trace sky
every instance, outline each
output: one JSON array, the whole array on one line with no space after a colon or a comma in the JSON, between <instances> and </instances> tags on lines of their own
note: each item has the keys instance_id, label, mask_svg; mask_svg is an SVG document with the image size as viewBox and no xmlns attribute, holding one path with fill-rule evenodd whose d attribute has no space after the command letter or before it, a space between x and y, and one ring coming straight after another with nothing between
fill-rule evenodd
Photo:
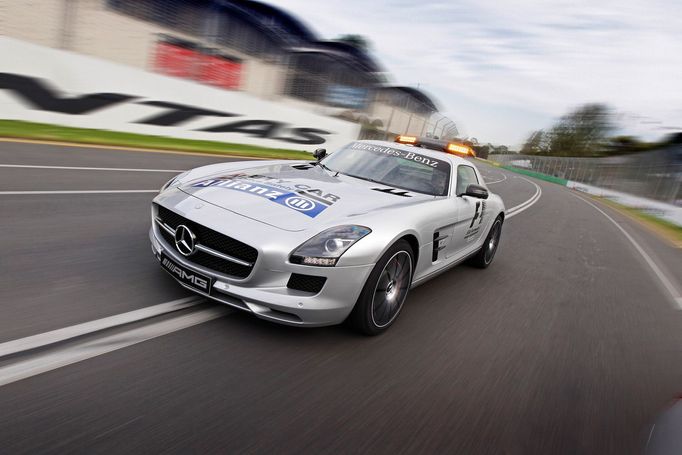
<instances>
[{"instance_id":1,"label":"sky","mask_svg":"<svg viewBox=\"0 0 682 455\"><path fill-rule=\"evenodd\" d=\"M682 0L609 1L495 0L411 1L399 0L270 0L276 5L295 15L325 40L344 34L361 34L370 40L373 54L393 77L393 83L418 87L434 97L444 113L457 123L462 136L475 137L480 141L519 147L532 131L550 126L560 116L584 103L603 102L614 108L622 132L651 140L682 129L682 28L679 21L682 16Z\"/></svg>"}]
</instances>

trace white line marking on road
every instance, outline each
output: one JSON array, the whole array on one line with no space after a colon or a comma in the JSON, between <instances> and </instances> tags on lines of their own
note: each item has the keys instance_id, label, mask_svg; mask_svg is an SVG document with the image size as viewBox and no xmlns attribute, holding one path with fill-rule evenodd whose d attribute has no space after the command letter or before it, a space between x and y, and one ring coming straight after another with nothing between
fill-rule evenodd
<instances>
[{"instance_id":1,"label":"white line marking on road","mask_svg":"<svg viewBox=\"0 0 682 455\"><path fill-rule=\"evenodd\" d=\"M0 195L41 195L64 194L106 194L129 193L158 193L159 189L151 189L149 190L62 190L40 191L0 191Z\"/></svg>"},{"instance_id":2,"label":"white line marking on road","mask_svg":"<svg viewBox=\"0 0 682 455\"><path fill-rule=\"evenodd\" d=\"M485 182L487 186L488 185L499 183L504 181L507 180L507 176L504 174L500 174L504 177L501 179L500 179L488 182L488 181Z\"/></svg>"},{"instance_id":3,"label":"white line marking on road","mask_svg":"<svg viewBox=\"0 0 682 455\"><path fill-rule=\"evenodd\" d=\"M622 234L626 237L636 250L642 257L657 277L672 299L677 309L682 310L682 297L676 288L655 262L627 231L622 227L609 215L593 203L577 195L572 190L570 194L571 194L578 199L593 207L603 215L620 230Z\"/></svg>"},{"instance_id":4,"label":"white line marking on road","mask_svg":"<svg viewBox=\"0 0 682 455\"><path fill-rule=\"evenodd\" d=\"M95 320L44 333L26 337L6 342L0 344L0 357L35 349L99 331L135 322L192 307L204 301L202 297L194 296L175 300L116 315Z\"/></svg>"},{"instance_id":5,"label":"white line marking on road","mask_svg":"<svg viewBox=\"0 0 682 455\"><path fill-rule=\"evenodd\" d=\"M536 203L540 199L542 195L542 191L540 186L530 180L523 177L519 177L535 186L536 191L532 197L526 201L511 208L507 210L506 218L510 218L526 210Z\"/></svg>"},{"instance_id":6,"label":"white line marking on road","mask_svg":"<svg viewBox=\"0 0 682 455\"><path fill-rule=\"evenodd\" d=\"M61 166L39 165L29 165L7 164L0 164L0 168L16 168L39 169L71 170L98 171L109 171L132 172L146 172L169 173L179 173L184 172L184 170L162 169L131 168L84 167L72 166Z\"/></svg>"},{"instance_id":7,"label":"white line marking on road","mask_svg":"<svg viewBox=\"0 0 682 455\"><path fill-rule=\"evenodd\" d=\"M223 316L234 311L224 306L216 306L192 312L149 324L141 327L104 337L86 341L34 356L27 360L15 362L0 368L0 386L5 385L62 367L130 346L215 319Z\"/></svg>"}]
</instances>

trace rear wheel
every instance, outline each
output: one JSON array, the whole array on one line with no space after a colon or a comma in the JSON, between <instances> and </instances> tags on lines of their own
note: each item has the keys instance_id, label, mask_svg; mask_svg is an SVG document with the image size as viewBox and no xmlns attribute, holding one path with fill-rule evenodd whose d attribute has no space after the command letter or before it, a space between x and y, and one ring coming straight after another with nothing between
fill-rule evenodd
<instances>
[{"instance_id":1,"label":"rear wheel","mask_svg":"<svg viewBox=\"0 0 682 455\"><path fill-rule=\"evenodd\" d=\"M502 222L502 218L498 217L494 222L483 245L476 255L471 258L470 263L474 266L480 268L487 268L492 262L498 247L501 235Z\"/></svg>"},{"instance_id":2,"label":"rear wheel","mask_svg":"<svg viewBox=\"0 0 682 455\"><path fill-rule=\"evenodd\" d=\"M413 272L414 254L408 242L404 240L399 240L379 260L372 271L349 318L351 325L358 330L368 335L376 335L383 332L395 321L401 310L410 288Z\"/></svg>"}]
</instances>

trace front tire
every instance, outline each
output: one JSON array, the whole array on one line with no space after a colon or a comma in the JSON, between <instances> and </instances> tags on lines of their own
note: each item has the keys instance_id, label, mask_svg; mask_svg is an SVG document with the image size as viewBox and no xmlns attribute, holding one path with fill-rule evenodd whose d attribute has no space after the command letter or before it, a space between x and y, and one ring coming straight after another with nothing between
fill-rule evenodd
<instances>
[{"instance_id":1,"label":"front tire","mask_svg":"<svg viewBox=\"0 0 682 455\"><path fill-rule=\"evenodd\" d=\"M484 269L488 267L492 262L499 244L503 222L501 216L498 216L494 222L483 245L476 255L471 258L470 264L476 267Z\"/></svg>"},{"instance_id":2,"label":"front tire","mask_svg":"<svg viewBox=\"0 0 682 455\"><path fill-rule=\"evenodd\" d=\"M377 263L368 278L349 318L349 322L354 328L367 335L377 335L388 329L399 315L410 288L413 274L414 262L414 253L409 243L404 240L400 240L390 247Z\"/></svg>"}]
</instances>

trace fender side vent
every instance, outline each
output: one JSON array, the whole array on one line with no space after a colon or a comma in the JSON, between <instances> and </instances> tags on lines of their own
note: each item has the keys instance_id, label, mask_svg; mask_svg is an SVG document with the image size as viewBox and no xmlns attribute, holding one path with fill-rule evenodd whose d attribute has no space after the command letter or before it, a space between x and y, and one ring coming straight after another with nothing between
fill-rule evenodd
<instances>
[{"instance_id":1,"label":"fender side vent","mask_svg":"<svg viewBox=\"0 0 682 455\"><path fill-rule=\"evenodd\" d=\"M434 232L433 239L432 262L436 262L438 259L439 251L445 248L446 244L440 242L444 240L449 236L443 234L442 237L438 231Z\"/></svg>"},{"instance_id":2,"label":"fender side vent","mask_svg":"<svg viewBox=\"0 0 682 455\"><path fill-rule=\"evenodd\" d=\"M397 196L408 197L412 197L407 191L395 189L396 188L372 188L372 191L373 190L389 194L392 194Z\"/></svg>"}]
</instances>

